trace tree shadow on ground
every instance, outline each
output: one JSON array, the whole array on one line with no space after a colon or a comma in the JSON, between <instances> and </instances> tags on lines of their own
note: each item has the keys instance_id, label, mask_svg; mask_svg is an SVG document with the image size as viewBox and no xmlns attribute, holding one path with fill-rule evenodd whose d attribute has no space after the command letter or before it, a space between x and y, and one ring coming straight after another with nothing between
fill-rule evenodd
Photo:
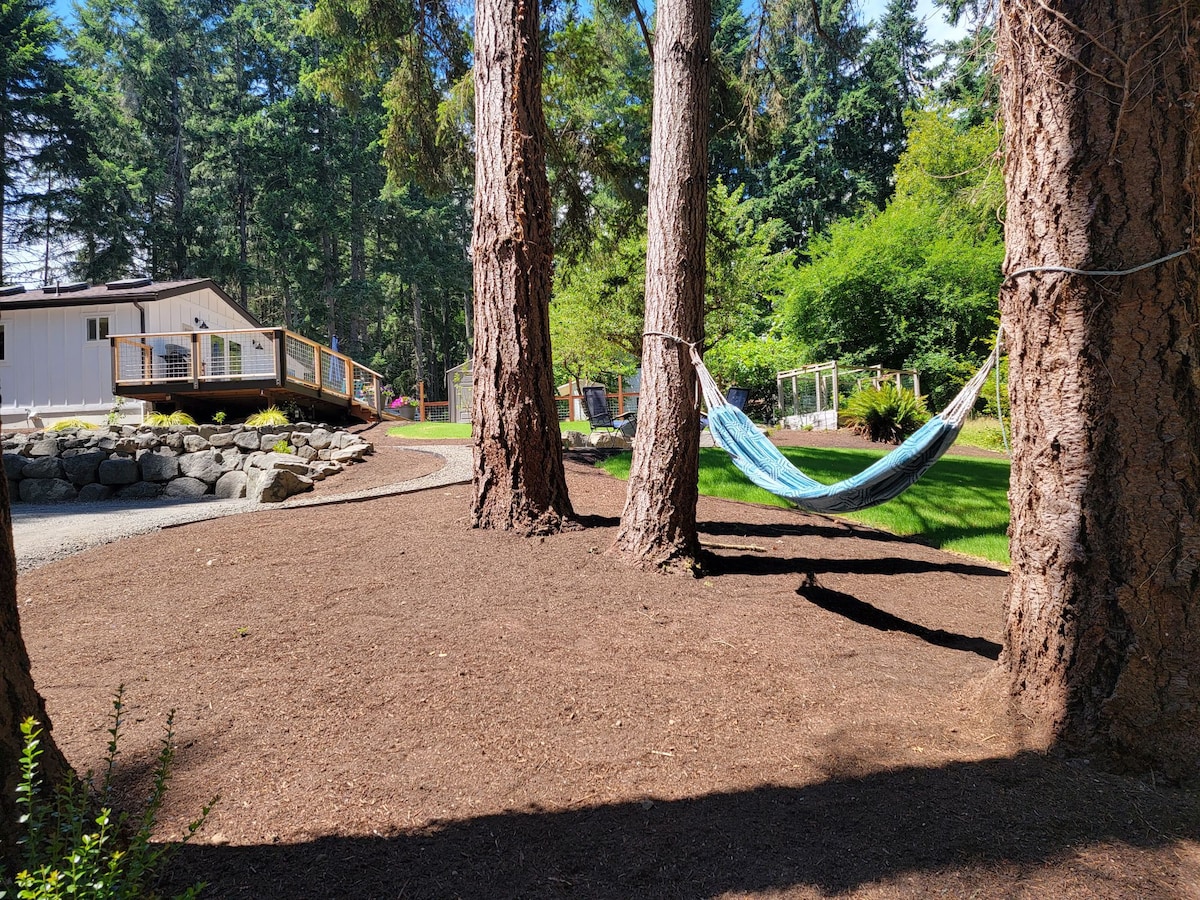
<instances>
[{"instance_id":1,"label":"tree shadow on ground","mask_svg":"<svg viewBox=\"0 0 1200 900\"><path fill-rule=\"evenodd\" d=\"M173 860L170 888L179 889L199 879L210 883L206 896L271 898L552 898L698 898L799 888L831 895L894 879L919 879L918 891L939 885L957 895L975 881L992 888L1014 876L1069 862L1075 852L1103 842L1144 849L1168 846L1179 838L1200 839L1200 803L1195 795L1159 789L1039 755L841 776L809 786L768 786L668 801L646 799L564 810L529 809L432 824L418 831L390 836L323 837L303 843L248 846L187 845Z\"/></svg>"},{"instance_id":2,"label":"tree shadow on ground","mask_svg":"<svg viewBox=\"0 0 1200 900\"><path fill-rule=\"evenodd\" d=\"M827 519L827 524L814 516L814 521L799 523L793 526L773 524L755 524L736 522L698 521L698 531L702 534L751 538L813 537L830 538L852 538L877 542L912 545L918 542L910 538L896 535L848 522L842 523ZM796 515L812 515L800 513Z\"/></svg>"},{"instance_id":3,"label":"tree shadow on ground","mask_svg":"<svg viewBox=\"0 0 1200 900\"><path fill-rule=\"evenodd\" d=\"M981 637L973 637L926 627L882 610L849 594L829 589L818 584L810 572L795 593L817 606L860 624L881 631L895 631L915 636L931 645L974 653L994 661L999 659L1002 648L1000 644Z\"/></svg>"},{"instance_id":4,"label":"tree shadow on ground","mask_svg":"<svg viewBox=\"0 0 1200 900\"><path fill-rule=\"evenodd\" d=\"M706 561L714 574L768 575L793 574L806 575L813 574L872 575L890 576L901 574L917 574L940 573L992 577L1006 577L1008 573L992 567L948 560L932 561L909 559L898 557L884 557L873 559L832 559L805 557L783 557L771 555L769 551L762 555L753 554L725 555L710 554Z\"/></svg>"}]
</instances>

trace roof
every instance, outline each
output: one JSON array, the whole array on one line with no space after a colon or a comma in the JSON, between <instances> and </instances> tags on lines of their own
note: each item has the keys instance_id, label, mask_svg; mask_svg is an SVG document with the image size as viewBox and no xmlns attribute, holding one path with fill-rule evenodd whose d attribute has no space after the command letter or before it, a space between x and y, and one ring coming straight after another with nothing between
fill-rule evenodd
<instances>
[{"instance_id":1,"label":"roof","mask_svg":"<svg viewBox=\"0 0 1200 900\"><path fill-rule=\"evenodd\" d=\"M85 282L53 285L7 294L8 288L0 289L0 310L45 309L119 303L131 303L161 300L202 290L211 290L242 316L258 327L265 327L258 319L210 279L197 279L157 282L146 279L127 279L94 286Z\"/></svg>"}]
</instances>

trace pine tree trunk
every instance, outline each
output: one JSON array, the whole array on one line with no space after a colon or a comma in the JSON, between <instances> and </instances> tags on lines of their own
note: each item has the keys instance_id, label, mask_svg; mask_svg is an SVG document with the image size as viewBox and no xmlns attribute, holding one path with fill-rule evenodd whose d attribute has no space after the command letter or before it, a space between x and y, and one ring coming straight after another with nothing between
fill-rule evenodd
<instances>
[{"instance_id":1,"label":"pine tree trunk","mask_svg":"<svg viewBox=\"0 0 1200 900\"><path fill-rule=\"evenodd\" d=\"M1118 767L1156 770L1178 779L1195 778L1200 760L1200 369L1197 257L1191 253L1123 277L1037 272L1010 277L1002 294L1002 318L1010 350L1010 390L1014 431L1011 501L1012 574L1004 656L1017 706L1044 745L1095 755ZM1144 0L1007 2L1001 8L1000 46L1008 182L1007 271L1052 264L1087 270L1123 270L1194 246L1197 118L1193 107L1200 76L1195 8Z\"/></svg>"},{"instance_id":2,"label":"pine tree trunk","mask_svg":"<svg viewBox=\"0 0 1200 900\"><path fill-rule=\"evenodd\" d=\"M542 58L537 0L478 0L476 7L475 80L476 90L476 176L473 245L476 332L473 368L474 484L473 525L539 534L559 529L573 514L566 487L557 412L553 394L549 325L552 256L550 198L545 166L545 126L541 102Z\"/></svg>"},{"instance_id":3,"label":"pine tree trunk","mask_svg":"<svg viewBox=\"0 0 1200 900\"><path fill-rule=\"evenodd\" d=\"M30 661L21 635L17 602L16 571L7 479L0 479L0 860L13 849L17 814L15 803L23 742L18 725L27 718L34 717L42 726L41 747L43 752L38 762L41 783L46 786L55 785L70 776L70 768L51 737L51 726L43 700L36 691L30 672Z\"/></svg>"},{"instance_id":4,"label":"pine tree trunk","mask_svg":"<svg viewBox=\"0 0 1200 900\"><path fill-rule=\"evenodd\" d=\"M424 341L423 314L420 291L414 283L410 288L412 307L414 355L414 367L415 379L418 383L425 380L424 360L425 356Z\"/></svg>"},{"instance_id":5,"label":"pine tree trunk","mask_svg":"<svg viewBox=\"0 0 1200 900\"><path fill-rule=\"evenodd\" d=\"M703 340L710 60L710 5L708 0L665 0L658 5L654 68L654 97L649 190L645 331L671 334L692 343ZM690 565L699 549L696 526L699 420L695 405L696 375L684 347L661 337L649 335L644 339L636 439L626 504L614 548L641 564L656 566Z\"/></svg>"}]
</instances>

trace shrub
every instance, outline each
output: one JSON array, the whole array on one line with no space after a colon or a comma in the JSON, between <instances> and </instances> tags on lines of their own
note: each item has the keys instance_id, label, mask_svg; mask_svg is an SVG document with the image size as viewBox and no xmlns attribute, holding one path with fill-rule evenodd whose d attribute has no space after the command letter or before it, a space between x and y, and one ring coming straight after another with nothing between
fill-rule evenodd
<instances>
[{"instance_id":1,"label":"shrub","mask_svg":"<svg viewBox=\"0 0 1200 900\"><path fill-rule=\"evenodd\" d=\"M112 785L122 717L123 688L119 688L113 703L114 710L103 779L94 793L72 778L48 799L39 781L37 759L41 754L39 725L32 717L20 724L23 740L20 779L17 787L22 867L11 884L18 889L15 897L48 900L71 897L122 898L154 897L152 888L172 846L149 842L165 798L174 751L173 712L167 717L167 725L153 772L153 782L146 808L137 820L112 812ZM215 797L186 829L185 843L200 829L215 803ZM195 885L179 897L195 898L203 885ZM8 895L0 889L0 898Z\"/></svg>"},{"instance_id":2,"label":"shrub","mask_svg":"<svg viewBox=\"0 0 1200 900\"><path fill-rule=\"evenodd\" d=\"M213 423L217 425L223 425L227 417L227 413L224 411L219 411L213 414L212 419Z\"/></svg>"},{"instance_id":3,"label":"shrub","mask_svg":"<svg viewBox=\"0 0 1200 900\"><path fill-rule=\"evenodd\" d=\"M842 422L853 431L877 442L898 443L930 419L930 415L922 400L906 389L900 390L890 383L885 383L881 388L868 387L860 390L848 398L841 414Z\"/></svg>"},{"instance_id":4,"label":"shrub","mask_svg":"<svg viewBox=\"0 0 1200 900\"><path fill-rule=\"evenodd\" d=\"M271 406L261 411L250 415L245 421L245 425L251 427L289 425L290 423L287 415L276 406Z\"/></svg>"},{"instance_id":5,"label":"shrub","mask_svg":"<svg viewBox=\"0 0 1200 900\"><path fill-rule=\"evenodd\" d=\"M294 448L290 445L288 441L281 439L272 446L272 452L283 454L291 454L295 452Z\"/></svg>"},{"instance_id":6,"label":"shrub","mask_svg":"<svg viewBox=\"0 0 1200 900\"><path fill-rule=\"evenodd\" d=\"M80 429L94 430L99 426L77 418L58 421L49 430L57 432L62 431Z\"/></svg>"},{"instance_id":7,"label":"shrub","mask_svg":"<svg viewBox=\"0 0 1200 900\"><path fill-rule=\"evenodd\" d=\"M181 411L176 411L169 414L155 411L146 415L145 420L145 424L153 427L166 427L178 425L189 426L193 426L197 424L193 418L185 412Z\"/></svg>"}]
</instances>

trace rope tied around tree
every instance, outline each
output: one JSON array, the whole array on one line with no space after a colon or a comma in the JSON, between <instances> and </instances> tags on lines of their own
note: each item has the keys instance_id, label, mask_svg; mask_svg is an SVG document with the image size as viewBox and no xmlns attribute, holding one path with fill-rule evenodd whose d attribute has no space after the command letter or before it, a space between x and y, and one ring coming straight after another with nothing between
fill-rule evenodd
<instances>
[{"instance_id":1,"label":"rope tied around tree","mask_svg":"<svg viewBox=\"0 0 1200 900\"><path fill-rule=\"evenodd\" d=\"M1005 275L1002 287L1007 286L1010 281L1027 274L1045 272L1069 274L1095 277L1128 276L1165 263L1191 253L1193 248L1185 248L1151 261L1130 268L1118 270L1089 270L1057 265L1023 267Z\"/></svg>"}]
</instances>

